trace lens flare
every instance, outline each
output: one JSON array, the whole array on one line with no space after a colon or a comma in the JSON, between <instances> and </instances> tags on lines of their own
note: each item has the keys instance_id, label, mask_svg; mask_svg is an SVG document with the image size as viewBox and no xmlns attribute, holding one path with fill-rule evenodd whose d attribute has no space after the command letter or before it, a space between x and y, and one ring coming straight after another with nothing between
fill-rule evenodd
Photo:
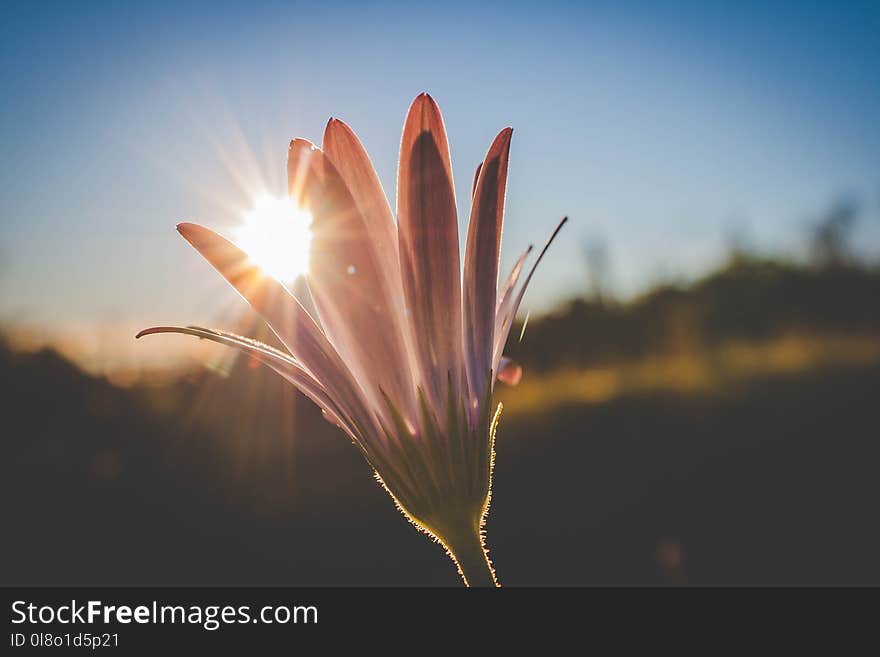
<instances>
[{"instance_id":1,"label":"lens flare","mask_svg":"<svg viewBox=\"0 0 880 657\"><path fill-rule=\"evenodd\" d=\"M308 269L311 238L310 226L312 221L311 215L297 205L289 198L274 198L267 195L255 199L253 207L243 218L243 222L235 231L234 235L236 244L248 254L249 259L269 275L284 283L292 283L298 276L306 273Z\"/></svg>"}]
</instances>

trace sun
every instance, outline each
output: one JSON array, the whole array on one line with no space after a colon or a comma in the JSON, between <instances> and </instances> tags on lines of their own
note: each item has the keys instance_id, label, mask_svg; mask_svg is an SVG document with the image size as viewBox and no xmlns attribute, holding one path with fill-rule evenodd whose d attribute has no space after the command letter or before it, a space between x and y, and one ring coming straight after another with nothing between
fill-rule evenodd
<instances>
[{"instance_id":1,"label":"sun","mask_svg":"<svg viewBox=\"0 0 880 657\"><path fill-rule=\"evenodd\" d=\"M308 272L311 237L310 227L312 220L311 215L296 204L289 198L277 198L269 196L261 196L254 200L253 208L244 215L242 223L235 231L235 242L248 256L252 263L260 267L264 272L282 282L290 284L300 275Z\"/></svg>"}]
</instances>

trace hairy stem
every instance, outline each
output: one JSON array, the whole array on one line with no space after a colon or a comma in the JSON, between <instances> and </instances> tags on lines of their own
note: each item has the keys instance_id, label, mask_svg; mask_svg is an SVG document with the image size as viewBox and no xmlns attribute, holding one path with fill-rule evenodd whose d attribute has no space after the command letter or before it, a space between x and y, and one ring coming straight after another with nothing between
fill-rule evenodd
<instances>
[{"instance_id":1,"label":"hairy stem","mask_svg":"<svg viewBox=\"0 0 880 657\"><path fill-rule=\"evenodd\" d=\"M499 586L482 540L482 536L476 527L469 527L460 531L447 533L444 537L446 544L458 566L466 586L473 587L495 587Z\"/></svg>"}]
</instances>

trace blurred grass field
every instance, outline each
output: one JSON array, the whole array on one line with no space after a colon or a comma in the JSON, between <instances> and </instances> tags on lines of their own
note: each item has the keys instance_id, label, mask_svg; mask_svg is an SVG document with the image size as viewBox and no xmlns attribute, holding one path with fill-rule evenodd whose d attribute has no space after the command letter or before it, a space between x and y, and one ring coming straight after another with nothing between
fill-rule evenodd
<instances>
[{"instance_id":1,"label":"blurred grass field","mask_svg":"<svg viewBox=\"0 0 880 657\"><path fill-rule=\"evenodd\" d=\"M499 386L498 399L505 405L505 417L553 412L560 407L575 404L599 404L619 397L650 393L674 392L679 393L723 393L749 384L751 380L782 374L795 376L829 368L860 369L880 363L880 336L824 335L809 336L793 334L762 341L731 340L704 350L641 358L628 362L582 369L564 369L547 373L527 374L519 385L513 388Z\"/></svg>"}]
</instances>

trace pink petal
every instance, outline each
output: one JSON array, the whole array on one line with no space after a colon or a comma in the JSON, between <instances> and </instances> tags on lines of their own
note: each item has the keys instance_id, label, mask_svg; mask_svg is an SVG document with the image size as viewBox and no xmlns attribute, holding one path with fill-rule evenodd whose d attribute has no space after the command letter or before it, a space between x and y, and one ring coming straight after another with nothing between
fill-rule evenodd
<instances>
[{"instance_id":1,"label":"pink petal","mask_svg":"<svg viewBox=\"0 0 880 657\"><path fill-rule=\"evenodd\" d=\"M200 252L248 302L265 320L297 361L317 379L349 415L356 419L365 431L375 431L378 436L378 428L364 401L363 393L346 366L313 319L279 282L263 273L258 267L250 262L247 255L232 243L211 230L196 224L182 223L177 227L182 236Z\"/></svg>"},{"instance_id":2,"label":"pink petal","mask_svg":"<svg viewBox=\"0 0 880 657\"><path fill-rule=\"evenodd\" d=\"M394 267L393 251L382 252L375 239L377 232L361 212L343 178L323 152L304 140L294 140L290 146L288 163L289 187L292 195L313 216L309 285L325 333L363 388L373 409L386 419L388 410L381 393L385 392L408 419L415 420L416 407L406 343L398 321L398 314L387 272Z\"/></svg>"},{"instance_id":3,"label":"pink petal","mask_svg":"<svg viewBox=\"0 0 880 657\"><path fill-rule=\"evenodd\" d=\"M356 135L348 125L337 119L331 119L325 129L322 146L323 150L343 179L365 221L371 240L375 247L396 309L401 312L404 306L400 275L396 225L388 201L370 158Z\"/></svg>"},{"instance_id":4,"label":"pink petal","mask_svg":"<svg viewBox=\"0 0 880 657\"><path fill-rule=\"evenodd\" d=\"M299 323L307 328L314 323L297 301L280 282L266 274L240 249L231 242L208 228L192 223L182 223L177 226L178 231L241 295L267 322L285 346L293 353L300 331Z\"/></svg>"},{"instance_id":5,"label":"pink petal","mask_svg":"<svg viewBox=\"0 0 880 657\"><path fill-rule=\"evenodd\" d=\"M476 193L477 185L482 167L484 162L480 162L477 166L474 175L472 185L472 200Z\"/></svg>"},{"instance_id":6,"label":"pink petal","mask_svg":"<svg viewBox=\"0 0 880 657\"><path fill-rule=\"evenodd\" d=\"M503 332L505 327L505 321L509 314L510 308L514 301L514 289L526 259L533 249L531 244L520 256L499 292L497 307L495 315L493 355L493 364L499 361L504 344L500 339L506 340L507 333Z\"/></svg>"},{"instance_id":7,"label":"pink petal","mask_svg":"<svg viewBox=\"0 0 880 657\"><path fill-rule=\"evenodd\" d=\"M500 252L510 144L512 129L506 128L497 135L488 152L480 170L472 205L465 256L463 295L463 331L469 390L474 399L481 400L490 382L492 366L495 310L498 279L498 264Z\"/></svg>"},{"instance_id":8,"label":"pink petal","mask_svg":"<svg viewBox=\"0 0 880 657\"><path fill-rule=\"evenodd\" d=\"M407 115L402 136L399 161L397 210L401 273L412 333L412 342L421 382L429 399L439 408L445 403L447 382L450 376L456 390L462 385L461 342L461 282L456 206L449 149L445 130L439 108L430 96L423 94L415 99Z\"/></svg>"},{"instance_id":9,"label":"pink petal","mask_svg":"<svg viewBox=\"0 0 880 657\"><path fill-rule=\"evenodd\" d=\"M497 371L503 348L506 343L512 323L530 281L547 250L563 226L568 221L568 217L564 217L553 231L542 249L519 290L515 295L511 295L510 300L506 302L504 308L499 308L496 322L500 322L500 327L495 336L495 353L493 357L495 364L493 369Z\"/></svg>"},{"instance_id":10,"label":"pink petal","mask_svg":"<svg viewBox=\"0 0 880 657\"><path fill-rule=\"evenodd\" d=\"M288 355L269 346L247 338L228 333L195 327L182 327L164 326L145 329L136 334L136 338L159 333L177 333L190 335L209 340L238 349L270 368L294 385L305 395L319 406L326 417L332 418L332 422L344 430L355 440L359 440L354 431L350 421L345 419L345 414L328 394L319 381Z\"/></svg>"}]
</instances>

